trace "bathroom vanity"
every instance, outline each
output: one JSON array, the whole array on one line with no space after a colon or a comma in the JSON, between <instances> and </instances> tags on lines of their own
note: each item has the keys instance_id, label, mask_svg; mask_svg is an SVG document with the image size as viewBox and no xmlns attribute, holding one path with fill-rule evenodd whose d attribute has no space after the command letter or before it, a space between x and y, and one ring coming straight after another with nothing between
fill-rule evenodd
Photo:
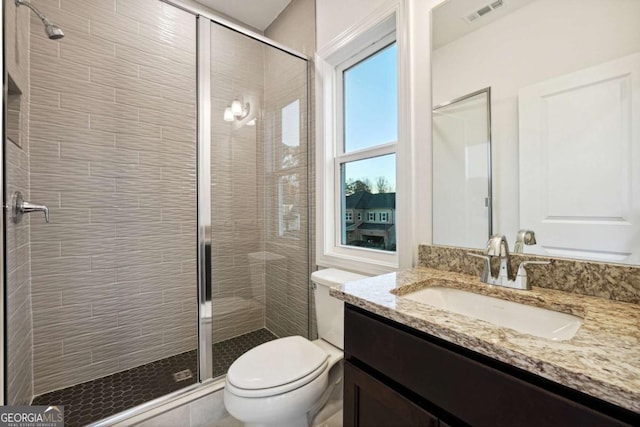
<instances>
[{"instance_id":1,"label":"bathroom vanity","mask_svg":"<svg viewBox=\"0 0 640 427\"><path fill-rule=\"evenodd\" d=\"M637 304L628 304L552 290L538 289L528 292L498 289L477 283L472 276L419 268L351 283L331 291L333 295L345 301L345 371L344 418L345 426L399 425L406 426L488 425L572 426L603 425L640 425L640 383L639 310ZM404 291L445 282L453 286L463 287L479 292L496 292L505 298L526 298L530 303L580 315L585 321L575 337L564 341L547 340L417 303L402 296Z\"/></svg>"}]
</instances>

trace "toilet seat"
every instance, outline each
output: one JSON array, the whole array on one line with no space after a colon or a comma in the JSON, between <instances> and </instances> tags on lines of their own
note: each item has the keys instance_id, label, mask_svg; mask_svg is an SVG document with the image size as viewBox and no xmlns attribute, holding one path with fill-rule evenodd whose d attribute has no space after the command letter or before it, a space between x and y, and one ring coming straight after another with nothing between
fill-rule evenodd
<instances>
[{"instance_id":1,"label":"toilet seat","mask_svg":"<svg viewBox=\"0 0 640 427\"><path fill-rule=\"evenodd\" d=\"M256 347L244 354L233 363L228 371L226 380L230 392L238 396L247 397L259 397L272 396L290 391L300 387L312 381L323 373L328 365L328 353L301 336L292 336L271 341ZM265 360L269 360L269 369L265 369Z\"/></svg>"}]
</instances>

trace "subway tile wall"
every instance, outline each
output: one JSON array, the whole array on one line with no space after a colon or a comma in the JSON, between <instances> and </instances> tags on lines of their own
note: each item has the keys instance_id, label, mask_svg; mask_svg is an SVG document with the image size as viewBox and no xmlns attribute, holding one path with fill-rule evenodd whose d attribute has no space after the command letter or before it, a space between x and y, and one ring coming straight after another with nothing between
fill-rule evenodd
<instances>
[{"instance_id":1,"label":"subway tile wall","mask_svg":"<svg viewBox=\"0 0 640 427\"><path fill-rule=\"evenodd\" d=\"M301 162L293 169L303 177L306 173L309 179L300 181L300 192L299 205L302 212L302 222L308 224L309 240L303 239L296 241L275 238L274 233L267 239L266 246L269 250L287 257L290 267L286 272L274 264L267 274L267 326L280 334L287 335L298 334L307 336L308 318L306 313L310 313L311 325L308 332L310 340L317 337L315 319L314 304L312 292L307 299L309 270L316 270L314 264L309 268L309 260L315 260L315 160L314 115L312 109L307 119L300 122L308 124L309 130L303 125L300 130L302 143L297 157ZM302 69L301 61L284 60L281 55L271 54L266 56L266 101L270 106L269 110L277 111L294 100L301 99L301 114L306 114L307 105L314 106L313 64L309 61L308 93L304 81L307 75ZM312 58L315 52L315 0L293 0L265 31L265 35ZM282 134L275 120L272 132L276 145ZM272 176L267 189L273 192L276 183ZM307 218L306 203L309 203L309 217ZM287 77L276 79L281 73ZM307 250L310 255L306 260Z\"/></svg>"},{"instance_id":2,"label":"subway tile wall","mask_svg":"<svg viewBox=\"0 0 640 427\"><path fill-rule=\"evenodd\" d=\"M265 53L265 105L263 118L264 140L263 163L265 170L264 198L265 202L265 251L274 259L266 264L265 279L266 305L266 327L278 336L299 335L309 337L309 252L308 178L307 77L307 65L305 61L276 49L267 49ZM286 112L297 105L297 116L291 117ZM292 125L297 120L299 127Z\"/></svg>"},{"instance_id":3,"label":"subway tile wall","mask_svg":"<svg viewBox=\"0 0 640 427\"><path fill-rule=\"evenodd\" d=\"M31 262L33 310L34 394L38 394L79 383L196 348L196 175L196 93L195 16L156 0L64 0L38 3L39 8L66 31L64 39L54 42L45 38L41 23L33 16L31 23L31 72L30 153L31 199L51 207L51 223L46 224L38 218L31 218Z\"/></svg>"},{"instance_id":4,"label":"subway tile wall","mask_svg":"<svg viewBox=\"0 0 640 427\"><path fill-rule=\"evenodd\" d=\"M6 363L7 403L11 405L22 405L29 404L33 395L32 378L33 353L32 342L30 270L29 230L30 218L26 215L20 224L13 224L7 217L6 236L6 294L7 323L6 334ZM29 83L29 10L23 7L17 9L14 2L3 2L4 12L4 22L6 70L15 83L21 93L19 123L16 128L20 143L20 147L9 140L5 140L5 173L7 198L15 191L20 191L25 199L29 201L29 171L28 158L29 150L28 127Z\"/></svg>"}]
</instances>

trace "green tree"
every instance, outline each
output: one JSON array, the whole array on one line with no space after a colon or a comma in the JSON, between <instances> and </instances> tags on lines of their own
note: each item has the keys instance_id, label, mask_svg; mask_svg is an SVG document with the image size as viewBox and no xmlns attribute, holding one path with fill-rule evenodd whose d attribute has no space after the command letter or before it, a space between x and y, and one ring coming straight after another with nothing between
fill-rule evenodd
<instances>
[{"instance_id":1,"label":"green tree","mask_svg":"<svg viewBox=\"0 0 640 427\"><path fill-rule=\"evenodd\" d=\"M371 183L368 178L358 179L359 180L350 179L345 182L345 195L348 196L360 191L371 193Z\"/></svg>"}]
</instances>

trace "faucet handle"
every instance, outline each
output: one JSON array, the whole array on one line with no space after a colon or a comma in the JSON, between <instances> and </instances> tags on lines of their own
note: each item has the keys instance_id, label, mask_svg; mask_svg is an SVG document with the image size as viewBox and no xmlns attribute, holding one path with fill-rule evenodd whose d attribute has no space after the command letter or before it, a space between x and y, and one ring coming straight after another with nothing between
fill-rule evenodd
<instances>
[{"instance_id":1,"label":"faucet handle","mask_svg":"<svg viewBox=\"0 0 640 427\"><path fill-rule=\"evenodd\" d=\"M489 239L487 243L487 249L486 254L490 256L498 256L502 258L509 256L509 249L507 240L504 235L494 234Z\"/></svg>"},{"instance_id":2,"label":"faucet handle","mask_svg":"<svg viewBox=\"0 0 640 427\"><path fill-rule=\"evenodd\" d=\"M524 274L526 277L526 271L524 267L528 265L547 265L551 264L551 261L524 261L520 263L517 274L519 275Z\"/></svg>"},{"instance_id":3,"label":"faucet handle","mask_svg":"<svg viewBox=\"0 0 640 427\"><path fill-rule=\"evenodd\" d=\"M528 280L527 273L525 267L528 265L547 265L551 264L551 261L524 261L520 263L518 268L515 281L517 286L521 289L531 290L530 283L529 285Z\"/></svg>"}]
</instances>

